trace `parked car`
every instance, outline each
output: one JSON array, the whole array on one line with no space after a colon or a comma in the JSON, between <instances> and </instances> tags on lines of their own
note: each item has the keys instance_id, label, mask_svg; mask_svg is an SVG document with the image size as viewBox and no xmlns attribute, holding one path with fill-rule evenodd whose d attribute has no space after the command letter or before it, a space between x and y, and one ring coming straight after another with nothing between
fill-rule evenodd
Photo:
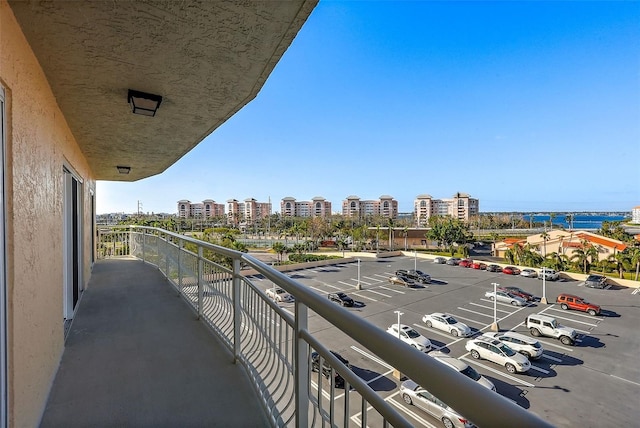
<instances>
[{"instance_id":1,"label":"parked car","mask_svg":"<svg viewBox=\"0 0 640 428\"><path fill-rule=\"evenodd\" d=\"M453 258L449 258L446 262L447 265L451 265L456 266L458 265L461 259L456 257L451 257Z\"/></svg>"},{"instance_id":2,"label":"parked car","mask_svg":"<svg viewBox=\"0 0 640 428\"><path fill-rule=\"evenodd\" d=\"M556 303L560 304L560 307L565 310L571 309L586 312L590 315L594 316L601 313L601 307L598 305L590 303L582 298L571 294L562 293L556 298Z\"/></svg>"},{"instance_id":3,"label":"parked car","mask_svg":"<svg viewBox=\"0 0 640 428\"><path fill-rule=\"evenodd\" d=\"M404 342L423 352L428 352L431 348L431 343L429 339L423 336L410 326L402 324L398 327L398 324L392 324L387 330L387 332L395 337L398 337Z\"/></svg>"},{"instance_id":4,"label":"parked car","mask_svg":"<svg viewBox=\"0 0 640 428\"><path fill-rule=\"evenodd\" d=\"M431 282L431 276L419 270L410 269L412 270L396 270L396 276L401 276L409 278L415 282L420 283L427 284Z\"/></svg>"},{"instance_id":5,"label":"parked car","mask_svg":"<svg viewBox=\"0 0 640 428\"><path fill-rule=\"evenodd\" d=\"M516 296L520 297L526 300L527 301L534 301L536 297L532 294L523 290L518 287L512 286L506 286L504 287L499 287L498 289L502 291L505 291L510 294Z\"/></svg>"},{"instance_id":6,"label":"parked car","mask_svg":"<svg viewBox=\"0 0 640 428\"><path fill-rule=\"evenodd\" d=\"M536 271L532 269L526 268L524 269L522 269L520 273L520 276L531 278L536 278L538 275Z\"/></svg>"},{"instance_id":7,"label":"parked car","mask_svg":"<svg viewBox=\"0 0 640 428\"><path fill-rule=\"evenodd\" d=\"M414 281L409 278L405 276L400 276L396 275L389 278L389 282L393 284L398 284L407 287L413 287L416 285Z\"/></svg>"},{"instance_id":8,"label":"parked car","mask_svg":"<svg viewBox=\"0 0 640 428\"><path fill-rule=\"evenodd\" d=\"M294 300L293 296L292 296L282 288L277 287L275 288L270 288L266 290L267 297L277 302L293 302Z\"/></svg>"},{"instance_id":9,"label":"parked car","mask_svg":"<svg viewBox=\"0 0 640 428\"><path fill-rule=\"evenodd\" d=\"M444 428L470 428L476 426L440 400L411 380L405 380L400 387L400 393L405 403L409 405L414 405L442 422Z\"/></svg>"},{"instance_id":10,"label":"parked car","mask_svg":"<svg viewBox=\"0 0 640 428\"><path fill-rule=\"evenodd\" d=\"M343 306L352 307L354 304L354 300L346 294L342 292L339 292L335 293L329 293L328 295L328 299L333 302L341 304Z\"/></svg>"},{"instance_id":11,"label":"parked car","mask_svg":"<svg viewBox=\"0 0 640 428\"><path fill-rule=\"evenodd\" d=\"M471 329L465 324L457 320L451 315L444 313L438 313L426 314L422 319L426 326L431 328L432 327L449 333L454 336L469 337L472 333Z\"/></svg>"},{"instance_id":12,"label":"parked car","mask_svg":"<svg viewBox=\"0 0 640 428\"><path fill-rule=\"evenodd\" d=\"M470 268L473 263L473 260L469 259L462 259L458 264L458 266L468 268Z\"/></svg>"},{"instance_id":13,"label":"parked car","mask_svg":"<svg viewBox=\"0 0 640 428\"><path fill-rule=\"evenodd\" d=\"M482 270L486 270L487 268L487 264L481 262L477 262L477 261L472 263L471 267L474 269Z\"/></svg>"},{"instance_id":14,"label":"parked car","mask_svg":"<svg viewBox=\"0 0 640 428\"><path fill-rule=\"evenodd\" d=\"M530 330L531 335L536 337L545 336L559 339L564 345L573 345L579 336L574 329L562 325L557 322L556 319L542 314L530 314L525 320L525 327Z\"/></svg>"},{"instance_id":15,"label":"parked car","mask_svg":"<svg viewBox=\"0 0 640 428\"><path fill-rule=\"evenodd\" d=\"M527 357L515 351L501 341L482 335L467 341L465 347L474 359L485 359L505 367L509 373L527 372L530 369L531 365Z\"/></svg>"},{"instance_id":16,"label":"parked car","mask_svg":"<svg viewBox=\"0 0 640 428\"><path fill-rule=\"evenodd\" d=\"M543 279L548 280L555 281L559 279L559 274L554 270L550 268L543 267L540 271L537 278L541 280Z\"/></svg>"},{"instance_id":17,"label":"parked car","mask_svg":"<svg viewBox=\"0 0 640 428\"><path fill-rule=\"evenodd\" d=\"M517 268L513 266L507 266L503 268L502 269L502 273L512 275L519 275L521 271Z\"/></svg>"},{"instance_id":18,"label":"parked car","mask_svg":"<svg viewBox=\"0 0 640 428\"><path fill-rule=\"evenodd\" d=\"M433 263L440 264L444 264L446 263L446 259L443 257L436 257L433 259Z\"/></svg>"},{"instance_id":19,"label":"parked car","mask_svg":"<svg viewBox=\"0 0 640 428\"><path fill-rule=\"evenodd\" d=\"M505 343L512 349L531 359L537 359L543 354L543 348L539 341L531 337L510 331L505 332L487 332L482 335L493 338Z\"/></svg>"},{"instance_id":20,"label":"parked car","mask_svg":"<svg viewBox=\"0 0 640 428\"><path fill-rule=\"evenodd\" d=\"M489 272L502 272L502 268L498 265L494 264L489 264L486 269Z\"/></svg>"},{"instance_id":21,"label":"parked car","mask_svg":"<svg viewBox=\"0 0 640 428\"><path fill-rule=\"evenodd\" d=\"M523 306L526 304L526 300L518 296L512 295L505 291L497 290L494 295L494 291L487 291L484 296L492 300L496 300L499 302L507 303L516 306Z\"/></svg>"},{"instance_id":22,"label":"parked car","mask_svg":"<svg viewBox=\"0 0 640 428\"><path fill-rule=\"evenodd\" d=\"M459 359L440 352L428 354L439 362L452 369L457 371L475 381L479 384L493 391L497 391L494 384L483 376L478 373L475 369L463 361Z\"/></svg>"},{"instance_id":23,"label":"parked car","mask_svg":"<svg viewBox=\"0 0 640 428\"><path fill-rule=\"evenodd\" d=\"M316 352L311 353L311 366L313 372L318 372L320 368L320 355ZM330 378L332 370L330 363L326 359L322 359L322 374L328 379ZM340 388L344 388L344 379L338 372L334 370L334 383L336 387ZM335 351L329 351L348 368L351 368L350 362Z\"/></svg>"},{"instance_id":24,"label":"parked car","mask_svg":"<svg viewBox=\"0 0 640 428\"><path fill-rule=\"evenodd\" d=\"M587 277L584 283L585 288L586 287L602 289L606 287L607 285L607 280L605 276L592 274Z\"/></svg>"}]
</instances>

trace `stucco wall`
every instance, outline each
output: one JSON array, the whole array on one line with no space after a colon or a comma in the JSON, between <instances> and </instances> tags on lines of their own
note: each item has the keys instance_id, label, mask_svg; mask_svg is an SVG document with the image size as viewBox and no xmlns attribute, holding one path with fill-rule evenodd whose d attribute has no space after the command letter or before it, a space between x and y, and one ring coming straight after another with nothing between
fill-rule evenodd
<instances>
[{"instance_id":1,"label":"stucco wall","mask_svg":"<svg viewBox=\"0 0 640 428\"><path fill-rule=\"evenodd\" d=\"M0 0L0 81L7 91L7 143L6 198L8 206L7 221L7 241L9 373L9 425L16 427L32 427L38 425L64 347L62 298L63 294L63 164L69 165L84 179L84 225L85 237L84 284L89 276L91 218L87 218L91 212L89 189L95 189L95 182L91 178L89 169L71 134L40 67L5 0Z\"/></svg>"}]
</instances>

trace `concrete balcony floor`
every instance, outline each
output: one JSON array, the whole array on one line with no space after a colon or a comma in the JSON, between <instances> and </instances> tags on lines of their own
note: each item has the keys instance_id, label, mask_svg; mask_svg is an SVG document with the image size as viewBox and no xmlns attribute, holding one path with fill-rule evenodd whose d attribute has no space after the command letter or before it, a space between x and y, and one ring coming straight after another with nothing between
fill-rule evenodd
<instances>
[{"instance_id":1,"label":"concrete balcony floor","mask_svg":"<svg viewBox=\"0 0 640 428\"><path fill-rule=\"evenodd\" d=\"M135 259L111 259L96 262L89 285L83 294L76 316L71 325L61 363L54 381L40 427L268 427L268 422L242 366L234 364L231 354L194 315L158 270Z\"/></svg>"}]
</instances>

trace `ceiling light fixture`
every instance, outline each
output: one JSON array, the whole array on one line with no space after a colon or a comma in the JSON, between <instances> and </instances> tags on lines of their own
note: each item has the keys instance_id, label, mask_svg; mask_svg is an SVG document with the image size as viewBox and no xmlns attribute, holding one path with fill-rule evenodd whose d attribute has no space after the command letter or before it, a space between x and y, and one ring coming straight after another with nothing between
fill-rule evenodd
<instances>
[{"instance_id":1,"label":"ceiling light fixture","mask_svg":"<svg viewBox=\"0 0 640 428\"><path fill-rule=\"evenodd\" d=\"M137 114L154 117L162 101L162 96L129 89L128 94L128 101L134 114Z\"/></svg>"},{"instance_id":2,"label":"ceiling light fixture","mask_svg":"<svg viewBox=\"0 0 640 428\"><path fill-rule=\"evenodd\" d=\"M120 174L129 174L131 167L127 166L116 166L117 169Z\"/></svg>"}]
</instances>

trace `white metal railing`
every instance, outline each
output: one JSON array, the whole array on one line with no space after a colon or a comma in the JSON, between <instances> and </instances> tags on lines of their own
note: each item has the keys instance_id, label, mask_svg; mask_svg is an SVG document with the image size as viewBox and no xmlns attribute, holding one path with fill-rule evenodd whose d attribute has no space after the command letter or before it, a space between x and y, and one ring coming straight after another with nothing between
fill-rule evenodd
<instances>
[{"instance_id":1,"label":"white metal railing","mask_svg":"<svg viewBox=\"0 0 640 428\"><path fill-rule=\"evenodd\" d=\"M442 370L441 365L429 356L403 343L376 326L335 304L292 279L247 254L156 228L132 226L99 231L98 258L121 256L134 256L157 267L167 278L181 297L232 352L236 361L244 366L273 426L295 426L301 428L316 426L409 427L413 424L406 419L363 380L350 370L330 352L328 346L313 335L308 326L310 310L325 320L382 360L425 388L479 426L545 427L550 425L532 413L452 370ZM290 293L295 299L293 316L266 297L265 293L244 276L242 268L248 268ZM311 352L320 354L320 370L312 372ZM336 371L344 380L344 395L336 386ZM324 379L322 367L325 359L331 367L328 379Z\"/></svg>"}]
</instances>

